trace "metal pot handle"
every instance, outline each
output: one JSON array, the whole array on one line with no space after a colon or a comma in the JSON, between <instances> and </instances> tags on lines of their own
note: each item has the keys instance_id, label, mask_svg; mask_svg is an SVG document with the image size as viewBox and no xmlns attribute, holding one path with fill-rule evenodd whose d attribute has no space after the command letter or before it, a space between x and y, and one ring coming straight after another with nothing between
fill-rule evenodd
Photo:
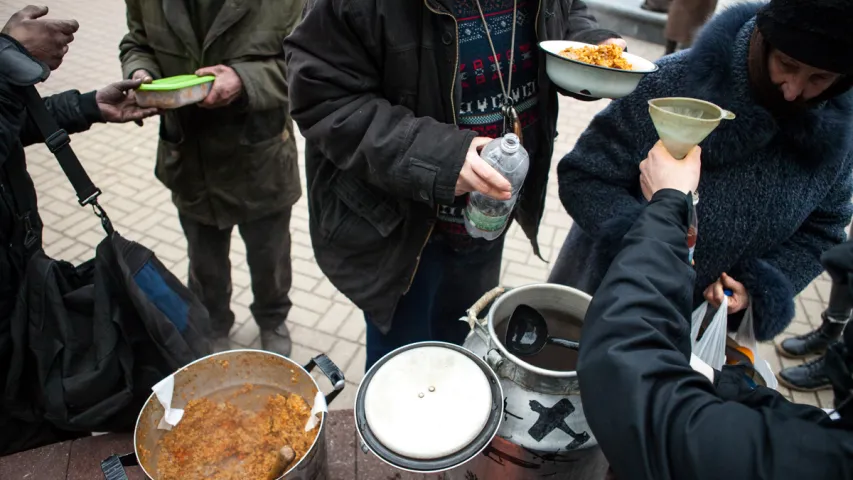
<instances>
[{"instance_id":1,"label":"metal pot handle","mask_svg":"<svg viewBox=\"0 0 853 480\"><path fill-rule=\"evenodd\" d=\"M478 319L479 314L484 310L486 306L496 299L508 290L507 288L498 286L486 293L472 306L467 310L467 322L472 330L478 327L484 329L485 325L484 321Z\"/></svg>"},{"instance_id":2,"label":"metal pot handle","mask_svg":"<svg viewBox=\"0 0 853 480\"><path fill-rule=\"evenodd\" d=\"M138 459L134 453L129 453L120 456L115 454L109 457L101 462L101 469L106 480L128 480L128 477L124 468L125 467L138 465Z\"/></svg>"},{"instance_id":3,"label":"metal pot handle","mask_svg":"<svg viewBox=\"0 0 853 480\"><path fill-rule=\"evenodd\" d=\"M327 378L333 386L333 391L326 396L326 403L330 404L346 386L344 373L324 354L320 354L311 359L304 367L307 372L311 373L315 366L320 368L321 371Z\"/></svg>"}]
</instances>

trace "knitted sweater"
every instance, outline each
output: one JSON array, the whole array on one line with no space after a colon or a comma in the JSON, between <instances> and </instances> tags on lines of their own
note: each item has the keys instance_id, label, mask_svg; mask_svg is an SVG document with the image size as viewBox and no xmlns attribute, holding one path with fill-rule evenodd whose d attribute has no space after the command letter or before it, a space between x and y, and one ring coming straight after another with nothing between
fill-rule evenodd
<instances>
[{"instance_id":1,"label":"knitted sweater","mask_svg":"<svg viewBox=\"0 0 853 480\"><path fill-rule=\"evenodd\" d=\"M649 116L647 101L652 98L682 96L705 99L737 114L735 121L726 121L702 143L702 173L699 186L698 241L694 255L696 275L692 293L696 307L702 302L703 290L724 272L746 285L751 297L757 339L766 341L783 331L794 317L794 297L821 272L820 254L845 238L844 228L851 221L853 185L853 93L847 92L794 119L780 121L756 103L750 89L747 64L750 37L755 26L755 14L762 4L743 4L724 11L703 29L693 48L658 60L660 71L646 77L632 95L613 102L593 120L571 153L564 157L557 168L561 201L575 222L549 280L592 292L598 287L625 234L646 204L640 189L638 167L658 138Z\"/></svg>"}]
</instances>

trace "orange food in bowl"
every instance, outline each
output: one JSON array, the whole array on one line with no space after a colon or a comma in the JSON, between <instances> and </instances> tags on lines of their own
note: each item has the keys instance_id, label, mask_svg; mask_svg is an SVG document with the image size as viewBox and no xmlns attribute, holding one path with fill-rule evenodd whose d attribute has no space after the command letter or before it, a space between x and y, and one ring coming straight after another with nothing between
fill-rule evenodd
<instances>
[{"instance_id":1,"label":"orange food in bowl","mask_svg":"<svg viewBox=\"0 0 853 480\"><path fill-rule=\"evenodd\" d=\"M566 48L560 52L560 56L588 64L604 67L622 70L633 70L632 66L623 56L623 49L617 45L609 44L605 45Z\"/></svg>"}]
</instances>

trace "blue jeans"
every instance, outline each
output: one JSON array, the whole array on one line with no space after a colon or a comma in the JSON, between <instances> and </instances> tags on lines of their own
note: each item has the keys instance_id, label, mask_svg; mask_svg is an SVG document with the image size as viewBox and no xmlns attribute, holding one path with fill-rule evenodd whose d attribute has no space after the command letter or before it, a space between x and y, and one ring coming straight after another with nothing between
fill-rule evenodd
<instances>
[{"instance_id":1,"label":"blue jeans","mask_svg":"<svg viewBox=\"0 0 853 480\"><path fill-rule=\"evenodd\" d=\"M367 322L366 337L366 370L388 353L402 346L423 341L442 341L461 345L470 330L468 324L459 320L472 305L487 292L499 284L504 235L496 240L469 253L458 253L442 242L431 240L423 250L418 270L408 293L401 298L394 314L390 331L385 335L364 315Z\"/></svg>"}]
</instances>

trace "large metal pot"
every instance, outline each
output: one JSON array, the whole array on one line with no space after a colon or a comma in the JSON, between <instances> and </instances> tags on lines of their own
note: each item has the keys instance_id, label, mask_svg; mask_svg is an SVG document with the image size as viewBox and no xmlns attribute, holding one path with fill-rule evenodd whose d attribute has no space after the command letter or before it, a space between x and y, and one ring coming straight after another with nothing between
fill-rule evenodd
<instances>
[{"instance_id":1,"label":"large metal pot","mask_svg":"<svg viewBox=\"0 0 853 480\"><path fill-rule=\"evenodd\" d=\"M318 355L304 367L281 355L259 350L232 350L211 355L198 360L174 373L174 391L171 408L183 408L191 400L204 397L215 399L224 392L233 391L248 383L271 393L285 393L300 395L312 406L320 387L309 373L317 366L333 385L334 390L324 398L330 404L345 386L344 374L326 355ZM159 450L158 442L165 431L157 427L164 415L164 408L152 392L138 418L134 438L136 459L148 477L157 480L157 454ZM278 480L328 480L324 435L327 415L323 414L317 435L311 448L301 460L287 470ZM103 463L104 472L120 470L121 464L128 465L132 463L127 459L114 456ZM252 402L262 402L261 396L246 396L246 408L253 408Z\"/></svg>"},{"instance_id":2,"label":"large metal pot","mask_svg":"<svg viewBox=\"0 0 853 480\"><path fill-rule=\"evenodd\" d=\"M592 297L575 289L555 284L533 284L509 290L498 288L488 293L469 310L469 321L472 329L463 346L487 362L498 376L504 394L504 418L497 435L483 453L462 466L446 473L446 478L464 480L497 478L519 480L548 478L579 479L603 479L607 469L607 463L584 416L575 364L576 353L559 350L524 360L509 353L503 343L507 319L517 306L524 303L544 313L551 335L580 341L580 328ZM493 302L485 319L478 318L480 311Z\"/></svg>"}]
</instances>

